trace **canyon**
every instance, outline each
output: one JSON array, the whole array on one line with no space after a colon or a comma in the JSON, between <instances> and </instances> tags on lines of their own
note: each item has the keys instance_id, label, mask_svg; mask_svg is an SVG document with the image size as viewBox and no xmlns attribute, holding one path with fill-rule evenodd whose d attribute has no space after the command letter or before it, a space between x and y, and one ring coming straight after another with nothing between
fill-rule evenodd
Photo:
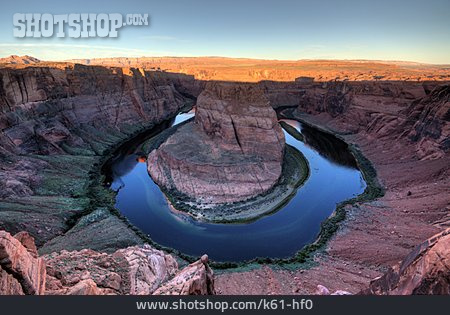
<instances>
[{"instance_id":1,"label":"canyon","mask_svg":"<svg viewBox=\"0 0 450 315\"><path fill-rule=\"evenodd\" d=\"M227 99L228 90L257 89L280 117L296 119L333 134L350 144L372 164L384 192L383 196L367 202L358 202L345 206L345 217L323 251L308 253L309 265L298 264L295 268L274 268L263 264L253 270L230 270L214 276L214 291L218 294L314 294L319 284L333 291L341 290L356 293L378 285L369 283L403 260L420 243L450 226L449 186L450 168L450 102L449 69L443 66L357 62L304 61L291 63L207 58L203 59L95 60L84 61L88 66L71 62L46 62L25 58L27 62L0 60L0 229L15 234L25 231L34 238L39 254L51 263L46 268L51 278L48 293L97 292L134 293L130 288L105 286L96 278L76 279L50 271L61 261L84 258L87 262L101 256L112 265L117 262L108 255L124 259L135 252L165 257L163 252L143 245L151 241L114 209L114 194L102 185L101 166L116 147L128 139L172 118L181 109L197 104L196 127L211 131L217 125L209 123L208 99ZM17 237L14 243L30 260L35 259L41 276L18 284L2 271L2 283L8 283L11 292L35 293L42 291L42 264L34 251L21 248ZM177 278L176 273L189 274L196 266L185 271L172 268L158 285L141 292L177 292L186 277ZM239 148L230 124L218 124L227 138L220 140L232 150ZM243 121L235 125L238 135L248 122L244 112L233 113ZM448 237L442 238L435 250L448 248ZM283 149L269 150L278 154L273 157L278 166ZM274 113L267 110L266 120L273 125ZM267 183L268 188L278 177L278 170ZM212 288L204 285L199 292L212 293ZM98 273L112 275L112 269ZM225 80L229 82L210 82L206 80ZM250 81L256 83L244 83L231 81ZM156 151L148 160L160 153Z\"/></svg>"}]
</instances>

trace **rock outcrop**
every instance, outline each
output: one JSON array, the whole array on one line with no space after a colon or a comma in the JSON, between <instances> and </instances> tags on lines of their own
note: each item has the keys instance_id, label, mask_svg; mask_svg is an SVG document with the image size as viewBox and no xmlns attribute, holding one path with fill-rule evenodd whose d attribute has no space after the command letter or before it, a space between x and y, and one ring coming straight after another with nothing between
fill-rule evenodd
<instances>
[{"instance_id":1,"label":"rock outcrop","mask_svg":"<svg viewBox=\"0 0 450 315\"><path fill-rule=\"evenodd\" d=\"M368 289L361 292L363 294L390 295L406 295L417 294L450 295L450 228L425 241L414 249L400 264L390 268L388 272L381 277L372 281Z\"/></svg>"},{"instance_id":2,"label":"rock outcrop","mask_svg":"<svg viewBox=\"0 0 450 315\"><path fill-rule=\"evenodd\" d=\"M130 247L119 250L112 254L101 253L90 250L84 250L72 252L62 251L58 253L53 253L46 256L47 266L47 289L46 294L57 295L123 295L180 294L184 295L201 294L214 294L214 275L204 258L180 270L174 257L152 247L148 245Z\"/></svg>"},{"instance_id":3,"label":"rock outcrop","mask_svg":"<svg viewBox=\"0 0 450 315\"><path fill-rule=\"evenodd\" d=\"M40 63L40 60L34 57L27 55L19 56L15 55L11 55L11 56L3 58L0 58L0 64L24 64L24 65Z\"/></svg>"},{"instance_id":4,"label":"rock outcrop","mask_svg":"<svg viewBox=\"0 0 450 315\"><path fill-rule=\"evenodd\" d=\"M46 275L45 262L43 258L38 258L37 251L32 238L27 232L22 232L13 237L12 235L4 231L0 231L0 295L21 295L25 294L30 295L41 295L45 293L45 281Z\"/></svg>"},{"instance_id":5,"label":"rock outcrop","mask_svg":"<svg viewBox=\"0 0 450 315\"><path fill-rule=\"evenodd\" d=\"M446 153L450 152L450 85L443 85L435 88L425 97L412 103L404 112L407 118L404 125L405 129L410 131L407 135L411 140L417 143L416 146L419 158L424 159L437 159L443 157Z\"/></svg>"},{"instance_id":6,"label":"rock outcrop","mask_svg":"<svg viewBox=\"0 0 450 315\"><path fill-rule=\"evenodd\" d=\"M128 294L132 295L171 294L183 295L200 294L214 294L214 274L207 264L208 260L206 254L199 260L180 270L174 257L154 248L149 245L135 246L121 249L112 254L102 253L87 249L73 252L63 251L39 257L32 237L27 232L21 232L14 237L4 231L0 231L0 295L95 295Z\"/></svg>"},{"instance_id":7,"label":"rock outcrop","mask_svg":"<svg viewBox=\"0 0 450 315\"><path fill-rule=\"evenodd\" d=\"M144 295L150 294L175 274L178 269L178 265L173 257L153 248L148 245L130 247L119 250L112 254L101 253L91 250L84 250L71 252L65 251L50 254L46 256L47 266L47 294L68 294L73 291L95 288L101 294L121 294ZM79 284L82 280L89 280L93 282Z\"/></svg>"},{"instance_id":8,"label":"rock outcrop","mask_svg":"<svg viewBox=\"0 0 450 315\"><path fill-rule=\"evenodd\" d=\"M315 292L315 295L352 295L350 292L342 290L336 290L335 292L331 293L328 288L325 287L321 285L317 285L317 288Z\"/></svg>"},{"instance_id":9,"label":"rock outcrop","mask_svg":"<svg viewBox=\"0 0 450 315\"><path fill-rule=\"evenodd\" d=\"M171 280L159 288L154 293L154 295L211 295L215 294L213 271L211 269L208 265L208 256L204 254L201 259L191 264L182 270Z\"/></svg>"},{"instance_id":10,"label":"rock outcrop","mask_svg":"<svg viewBox=\"0 0 450 315\"><path fill-rule=\"evenodd\" d=\"M276 115L260 88L247 84L219 83L209 83L206 88L198 97L195 121L182 126L155 150L150 153L147 161L149 173L156 182L168 190L188 196L198 204L211 205L242 201L267 191L276 183L281 174L284 151L284 135L277 121Z\"/></svg>"}]
</instances>

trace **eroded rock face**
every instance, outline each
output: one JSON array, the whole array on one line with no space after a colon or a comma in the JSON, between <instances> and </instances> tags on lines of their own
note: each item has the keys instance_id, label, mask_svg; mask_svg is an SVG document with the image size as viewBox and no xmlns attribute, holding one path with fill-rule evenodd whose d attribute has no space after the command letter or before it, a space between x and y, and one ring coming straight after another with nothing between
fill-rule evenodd
<instances>
[{"instance_id":1,"label":"eroded rock face","mask_svg":"<svg viewBox=\"0 0 450 315\"><path fill-rule=\"evenodd\" d=\"M4 63L7 64L33 64L38 63L41 61L40 60L34 57L27 55L19 56L15 55L11 55L11 56L3 58L0 58L0 64Z\"/></svg>"},{"instance_id":2,"label":"eroded rock face","mask_svg":"<svg viewBox=\"0 0 450 315\"><path fill-rule=\"evenodd\" d=\"M91 250L84 250L71 252L65 251L50 254L46 256L47 264L47 294L75 294L72 292L98 292L98 294L120 294L147 295L153 292L176 273L178 269L178 265L173 257L148 245L130 247L119 250L112 254L101 253ZM91 282L79 283L86 280Z\"/></svg>"},{"instance_id":3,"label":"eroded rock face","mask_svg":"<svg viewBox=\"0 0 450 315\"><path fill-rule=\"evenodd\" d=\"M70 252L64 251L47 255L47 289L46 294L59 295L89 295L122 294L139 295L164 294L214 294L214 280L212 271L207 264L207 259L200 260L186 267L180 271L174 257L154 248L148 245L130 247L119 250L112 254L101 253L91 250L85 250Z\"/></svg>"},{"instance_id":4,"label":"eroded rock face","mask_svg":"<svg viewBox=\"0 0 450 315\"><path fill-rule=\"evenodd\" d=\"M183 125L157 149L149 154L148 163L148 170L154 180L163 187L187 195L202 204L216 204L241 201L265 192L276 183L281 174L284 151L284 135L277 121L276 115L260 88L249 84L219 83L210 83L198 97L195 121Z\"/></svg>"},{"instance_id":5,"label":"eroded rock face","mask_svg":"<svg viewBox=\"0 0 450 315\"><path fill-rule=\"evenodd\" d=\"M118 250L114 254L101 253L87 249L79 251L62 251L39 258L33 239L27 232L21 232L14 237L4 231L0 231L0 295L89 295L122 294L139 295L162 294L175 294L179 295L194 294L215 294L214 285L214 274L207 264L208 258L205 254L201 259L180 270L174 257L154 248L147 244L140 246L134 246Z\"/></svg>"},{"instance_id":6,"label":"eroded rock face","mask_svg":"<svg viewBox=\"0 0 450 315\"><path fill-rule=\"evenodd\" d=\"M213 271L208 265L208 256L204 255L201 259L191 264L176 274L174 278L159 288L154 293L154 295L211 295L215 294Z\"/></svg>"},{"instance_id":7,"label":"eroded rock face","mask_svg":"<svg viewBox=\"0 0 450 315\"><path fill-rule=\"evenodd\" d=\"M322 83L315 83L307 87L292 89L296 84L287 82L284 87L281 83L276 84L263 83L273 104L296 106L299 112L328 117L331 129L338 129L344 133L363 133L370 137L389 141L406 140L414 143L417 157L422 160L434 160L444 157L450 150L449 138L450 134L450 88L447 82L429 82L423 83L401 82L326 82ZM280 88L288 89L292 95L292 99L287 99L288 93L279 93Z\"/></svg>"},{"instance_id":8,"label":"eroded rock face","mask_svg":"<svg viewBox=\"0 0 450 315\"><path fill-rule=\"evenodd\" d=\"M17 238L4 231L0 231L0 295L5 294L23 295L21 294L42 295L45 291L45 281L46 275L45 262L43 258L38 258L34 241L26 232L20 233Z\"/></svg>"},{"instance_id":9,"label":"eroded rock face","mask_svg":"<svg viewBox=\"0 0 450 315\"><path fill-rule=\"evenodd\" d=\"M428 96L418 101L412 103L410 107L405 112L407 118L405 126L407 127L411 126L409 129L408 137L418 143L416 144L418 155L422 159L435 159L443 157L446 153L450 152L450 85L444 85L435 88Z\"/></svg>"},{"instance_id":10,"label":"eroded rock face","mask_svg":"<svg viewBox=\"0 0 450 315\"><path fill-rule=\"evenodd\" d=\"M446 295L450 294L450 228L432 237L418 246L405 258L401 264L393 267L383 276L372 281L368 289L362 292L363 294L394 295L429 294Z\"/></svg>"}]
</instances>

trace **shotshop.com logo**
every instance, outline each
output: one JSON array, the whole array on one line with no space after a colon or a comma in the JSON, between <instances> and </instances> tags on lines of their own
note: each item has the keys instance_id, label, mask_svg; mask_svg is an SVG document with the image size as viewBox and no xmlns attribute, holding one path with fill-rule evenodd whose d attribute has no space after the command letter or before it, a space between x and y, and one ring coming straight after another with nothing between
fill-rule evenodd
<instances>
[{"instance_id":1,"label":"shotshop.com logo","mask_svg":"<svg viewBox=\"0 0 450 315\"><path fill-rule=\"evenodd\" d=\"M121 27L129 25L140 26L149 25L149 18L148 14L126 14L125 18L120 13L107 14L103 13L99 14L88 13L82 14L58 14L60 15L33 13L17 13L13 15L13 26L14 24L13 35L16 37L32 37L36 38L43 37L52 37L55 33L57 37L85 38L92 37L118 37L118 31Z\"/></svg>"}]
</instances>

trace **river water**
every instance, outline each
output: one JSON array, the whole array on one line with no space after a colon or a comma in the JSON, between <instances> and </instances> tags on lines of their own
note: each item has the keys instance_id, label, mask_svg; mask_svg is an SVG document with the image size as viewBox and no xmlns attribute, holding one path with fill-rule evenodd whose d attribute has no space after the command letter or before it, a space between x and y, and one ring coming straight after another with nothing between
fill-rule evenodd
<instances>
[{"instance_id":1,"label":"river water","mask_svg":"<svg viewBox=\"0 0 450 315\"><path fill-rule=\"evenodd\" d=\"M314 241L319 233L321 222L331 215L338 203L362 193L366 185L353 157L349 152L345 143L332 136L292 120L284 120L301 132L305 138L304 142L298 141L285 131L286 142L301 151L309 162L310 176L302 187L297 190L296 194L282 209L271 215L263 217L252 223L240 224L212 224L198 222L189 218L173 214L170 210L164 195L148 174L143 152L140 152L140 146L151 134L135 140L120 148L107 166L111 190L117 190L116 207L130 222L144 232L156 243L176 249L188 255L199 256L206 253L212 260L237 262L259 257L283 258L291 256L305 245ZM177 124L194 116L193 112L178 115L172 124Z\"/></svg>"}]
</instances>

